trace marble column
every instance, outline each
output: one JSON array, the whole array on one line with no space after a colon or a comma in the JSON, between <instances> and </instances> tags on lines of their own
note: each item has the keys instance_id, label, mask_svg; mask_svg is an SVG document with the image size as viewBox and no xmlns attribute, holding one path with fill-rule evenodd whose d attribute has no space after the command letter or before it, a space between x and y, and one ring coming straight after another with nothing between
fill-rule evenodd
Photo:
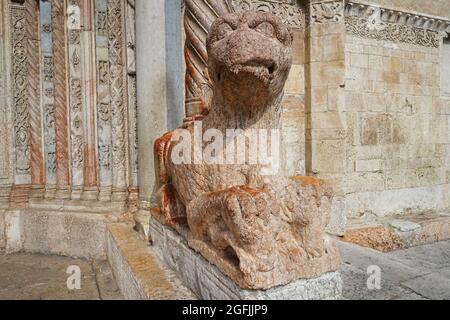
<instances>
[{"instance_id":1,"label":"marble column","mask_svg":"<svg viewBox=\"0 0 450 320\"><path fill-rule=\"evenodd\" d=\"M136 0L136 56L138 121L139 173L138 177L139 189L139 209L135 215L136 228L144 237L148 239L149 213L155 180L154 175L154 167L153 144L156 139L167 130L167 101L166 94L167 90L166 83L166 49L165 0Z\"/></svg>"},{"instance_id":2,"label":"marble column","mask_svg":"<svg viewBox=\"0 0 450 320\"><path fill-rule=\"evenodd\" d=\"M149 209L155 180L153 171L154 165L152 146L155 139L166 130L167 126L166 112L167 108L166 94L165 37L165 18L164 14L165 0L150 1L144 0L136 0L136 58L137 82L138 126L139 160L139 209L135 216L136 226L143 236L148 238Z\"/></svg>"},{"instance_id":3,"label":"marble column","mask_svg":"<svg viewBox=\"0 0 450 320\"><path fill-rule=\"evenodd\" d=\"M3 139L0 139L0 208L9 206L9 198L12 182L13 182L12 161L12 155L13 133L11 114L11 106L10 99L8 99L7 89L11 79L10 65L7 61L7 57L10 55L7 44L10 41L8 31L8 24L9 20L8 11L8 3L1 1L0 4L0 135Z\"/></svg>"}]
</instances>

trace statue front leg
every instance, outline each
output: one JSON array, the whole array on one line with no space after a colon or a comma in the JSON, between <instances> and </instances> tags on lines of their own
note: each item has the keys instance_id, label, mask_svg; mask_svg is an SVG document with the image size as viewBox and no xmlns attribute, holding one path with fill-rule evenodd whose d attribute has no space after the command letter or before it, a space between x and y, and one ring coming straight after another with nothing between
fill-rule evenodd
<instances>
[{"instance_id":1,"label":"statue front leg","mask_svg":"<svg viewBox=\"0 0 450 320\"><path fill-rule=\"evenodd\" d=\"M254 189L247 186L239 186L216 192L206 193L193 200L187 207L187 216L191 239L205 243L217 251L223 251L223 255L233 256L238 259L242 269L247 265L253 267L257 265L261 269L271 268L273 260L270 253L273 241L267 238L269 223L274 212L279 209L273 201L271 195L264 189ZM255 263L255 257L259 257L259 262ZM265 254L260 254L262 249Z\"/></svg>"}]
</instances>

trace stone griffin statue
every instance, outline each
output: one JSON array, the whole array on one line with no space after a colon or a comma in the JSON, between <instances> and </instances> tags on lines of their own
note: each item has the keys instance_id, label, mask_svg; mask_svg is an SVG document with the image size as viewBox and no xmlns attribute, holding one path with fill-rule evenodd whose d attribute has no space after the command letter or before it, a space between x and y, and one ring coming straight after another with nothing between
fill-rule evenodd
<instances>
[{"instance_id":1,"label":"stone griffin statue","mask_svg":"<svg viewBox=\"0 0 450 320\"><path fill-rule=\"evenodd\" d=\"M302 278L314 278L338 269L340 262L339 254L332 240L325 234L324 230L328 222L333 190L323 182L312 177L287 177L280 173L269 175L261 175L263 165L249 162L249 151L244 162L239 164L210 164L203 161L191 163L174 163L172 156L180 141L174 138L180 136L181 131L188 132L193 138L196 134L195 122L188 122L184 127L166 134L156 142L154 147L158 193L158 201L152 211L153 216L163 224L173 227L188 240L189 246L215 265L244 289L266 289ZM228 129L239 129L246 132L251 129L281 130L281 102L292 61L292 35L286 26L274 14L261 12L228 13L220 17L213 23L207 40L208 70L213 90L210 112L202 121L200 137L211 128L223 132ZM202 141L201 146L205 147L206 143Z\"/></svg>"}]
</instances>

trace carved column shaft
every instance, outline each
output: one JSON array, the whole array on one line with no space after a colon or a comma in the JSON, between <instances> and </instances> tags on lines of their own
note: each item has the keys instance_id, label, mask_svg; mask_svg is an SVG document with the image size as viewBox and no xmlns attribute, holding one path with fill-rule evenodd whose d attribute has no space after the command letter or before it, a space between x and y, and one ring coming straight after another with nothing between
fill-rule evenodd
<instances>
[{"instance_id":1,"label":"carved column shaft","mask_svg":"<svg viewBox=\"0 0 450 320\"><path fill-rule=\"evenodd\" d=\"M84 101L85 91L85 83L82 78L82 65L86 63L82 57L82 51L80 23L80 0L68 0L69 7L67 29L68 64L69 102L70 127L71 183L71 199L80 199L83 187L84 179L84 147L85 143L84 130L84 125L85 119L84 115L85 105Z\"/></svg>"},{"instance_id":2,"label":"carved column shaft","mask_svg":"<svg viewBox=\"0 0 450 320\"><path fill-rule=\"evenodd\" d=\"M55 120L54 77L53 37L52 12L52 4L50 1L40 0L40 18L41 40L41 73L42 95L43 129L44 143L43 147L44 151L46 184L45 189L45 198L53 198L55 194L56 184L56 141Z\"/></svg>"},{"instance_id":3,"label":"carved column shaft","mask_svg":"<svg viewBox=\"0 0 450 320\"><path fill-rule=\"evenodd\" d=\"M26 23L26 11L25 6L14 4L10 6L12 58L12 70L13 74L12 85L12 100L14 119L14 135L15 157L15 184L29 184L31 181L29 140L30 142L29 127L29 111L28 82L27 77L28 55L28 45Z\"/></svg>"},{"instance_id":4,"label":"carved column shaft","mask_svg":"<svg viewBox=\"0 0 450 320\"><path fill-rule=\"evenodd\" d=\"M95 8L96 42L96 51L97 55L96 59L97 69L97 122L98 142L99 172L100 200L107 201L111 199L112 187L112 139L111 116L110 81L109 80L110 75L108 45L108 27L107 0L97 0Z\"/></svg>"},{"instance_id":5,"label":"carved column shaft","mask_svg":"<svg viewBox=\"0 0 450 320\"><path fill-rule=\"evenodd\" d=\"M184 25L186 36L185 50L186 72L186 76L185 80L186 86L186 117L192 117L204 113L209 107L211 92L211 87L207 72L207 64L206 39L211 25L218 16L231 11L227 1L223 0L218 1L214 0L185 0L185 10Z\"/></svg>"},{"instance_id":6,"label":"carved column shaft","mask_svg":"<svg viewBox=\"0 0 450 320\"><path fill-rule=\"evenodd\" d=\"M96 83L96 75L94 43L95 30L94 25L94 2L89 0L81 0L82 26L81 36L82 44L82 74L84 86L84 102L85 108L84 116L85 120L84 125L84 135L85 139L84 150L84 188L82 198L86 200L96 199L98 192L98 173L97 166L95 120L96 116L95 107Z\"/></svg>"},{"instance_id":7,"label":"carved column shaft","mask_svg":"<svg viewBox=\"0 0 450 320\"><path fill-rule=\"evenodd\" d=\"M124 2L119 0L108 0L108 38L109 52L110 74L111 105L112 121L112 146L113 188L112 199L115 201L121 201L126 200L128 183L127 182L127 141L126 132L127 128L126 113L126 86L124 62L125 49L124 46L124 35L123 31L124 23L123 17L124 9Z\"/></svg>"},{"instance_id":8,"label":"carved column shaft","mask_svg":"<svg viewBox=\"0 0 450 320\"><path fill-rule=\"evenodd\" d=\"M126 10L125 14L126 20L126 37L127 51L126 60L128 93L128 124L129 166L130 170L129 183L129 205L133 207L133 211L137 205L138 189L138 152L137 129L137 108L136 85L136 80L135 37L135 0L127 0Z\"/></svg>"},{"instance_id":9,"label":"carved column shaft","mask_svg":"<svg viewBox=\"0 0 450 320\"><path fill-rule=\"evenodd\" d=\"M14 184L10 196L10 202L13 207L19 207L26 206L28 201L29 187L31 180L30 141L30 123L29 98L27 74L28 58L28 35L26 25L26 9L22 0L21 2L12 2L10 7L11 57L12 75L11 92L14 133Z\"/></svg>"},{"instance_id":10,"label":"carved column shaft","mask_svg":"<svg viewBox=\"0 0 450 320\"><path fill-rule=\"evenodd\" d=\"M41 196L41 192L45 183L44 178L45 173L41 141L42 137L42 129L40 89L40 57L39 24L39 3L34 0L27 0L25 6L26 6L27 22L28 52L28 91L29 101L30 123L31 176L31 180L34 196Z\"/></svg>"},{"instance_id":11,"label":"carved column shaft","mask_svg":"<svg viewBox=\"0 0 450 320\"><path fill-rule=\"evenodd\" d=\"M10 40L10 32L8 32L8 26L10 22L8 12L9 4L3 0L0 4L0 135L2 138L0 141L0 207L7 207L9 198L13 175L11 163L12 163L12 147L13 139L11 121L11 103L7 100L8 84L11 78L10 65L8 62L10 54L10 50L8 44Z\"/></svg>"},{"instance_id":12,"label":"carved column shaft","mask_svg":"<svg viewBox=\"0 0 450 320\"><path fill-rule=\"evenodd\" d=\"M55 84L55 120L56 142L56 172L57 192L56 196L59 198L70 198L70 179L69 156L68 116L67 98L66 72L67 68L66 53L66 30L65 7L65 1L59 0L54 0L52 8L53 10L53 48L55 72L54 82Z\"/></svg>"}]
</instances>

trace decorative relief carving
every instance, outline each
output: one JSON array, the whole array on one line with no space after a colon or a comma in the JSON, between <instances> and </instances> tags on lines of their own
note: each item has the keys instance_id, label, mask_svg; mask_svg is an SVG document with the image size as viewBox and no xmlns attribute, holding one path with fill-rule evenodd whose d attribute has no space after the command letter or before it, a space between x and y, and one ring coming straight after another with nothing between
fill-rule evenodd
<instances>
[{"instance_id":1,"label":"decorative relief carving","mask_svg":"<svg viewBox=\"0 0 450 320\"><path fill-rule=\"evenodd\" d=\"M110 169L111 167L111 153L110 146L108 145L101 145L99 148L99 161L101 166L106 169Z\"/></svg>"},{"instance_id":2,"label":"decorative relief carving","mask_svg":"<svg viewBox=\"0 0 450 320\"><path fill-rule=\"evenodd\" d=\"M52 28L51 24L43 24L41 27L43 32L46 33L50 33L52 32Z\"/></svg>"},{"instance_id":3,"label":"decorative relief carving","mask_svg":"<svg viewBox=\"0 0 450 320\"><path fill-rule=\"evenodd\" d=\"M429 17L417 15L409 13L385 9L362 4L348 3L345 9L345 18L347 32L355 36L373 39L412 44L428 47L437 48L439 47L444 33L450 32L450 22Z\"/></svg>"},{"instance_id":4,"label":"decorative relief carving","mask_svg":"<svg viewBox=\"0 0 450 320\"><path fill-rule=\"evenodd\" d=\"M47 104L44 108L44 136L46 155L45 159L47 176L47 183L51 183L55 180L53 176L56 172L56 156L55 149L56 145L55 128L55 106L52 104Z\"/></svg>"},{"instance_id":5,"label":"decorative relief carving","mask_svg":"<svg viewBox=\"0 0 450 320\"><path fill-rule=\"evenodd\" d=\"M74 30L66 23L72 12L67 6L78 5L83 2L79 0L5 0L6 9L10 11L9 24L11 56L11 108L13 113L11 126L14 130L15 161L10 161L4 154L0 155L0 176L3 177L6 166L14 166L18 183L25 183L31 176L33 185L47 184L49 192L45 194L50 198L55 197L54 190L57 185L56 197L67 197L69 188L89 184L83 177L92 176L85 173L100 170L100 175L105 177L99 186L111 187L121 193L130 185L136 186L137 166L135 68L134 52L135 48L134 33L134 0L97 0L87 7L81 6L85 17L95 17L95 27L89 25L90 21L83 20L84 31ZM95 148L89 148L97 139L99 163L92 161L88 153L95 154ZM96 48L91 51L89 37L94 37ZM90 106L93 101L97 102L96 115ZM97 66L88 63L90 58L96 59ZM45 171L34 171L38 166L44 168L45 164ZM90 83L98 85L96 89L88 87ZM97 94L96 100L88 94ZM98 81L91 81L96 75ZM96 180L91 186L98 185ZM32 179L34 174L39 179Z\"/></svg>"},{"instance_id":6,"label":"decorative relief carving","mask_svg":"<svg viewBox=\"0 0 450 320\"><path fill-rule=\"evenodd\" d=\"M55 120L55 108L53 104L46 104L44 108L45 133L45 143L48 147L55 144L55 136L54 132Z\"/></svg>"},{"instance_id":7,"label":"decorative relief carving","mask_svg":"<svg viewBox=\"0 0 450 320\"><path fill-rule=\"evenodd\" d=\"M346 20L346 26L347 32L353 35L365 38L369 38L377 40L383 40L395 42L400 42L419 45L427 47L431 47L438 48L440 44L440 37L437 32L429 30L391 23L381 22L376 26L370 26L369 22L365 19L356 17L348 17Z\"/></svg>"},{"instance_id":8,"label":"decorative relief carving","mask_svg":"<svg viewBox=\"0 0 450 320\"><path fill-rule=\"evenodd\" d=\"M111 153L112 137L111 120L110 83L108 37L107 0L97 0L95 11L96 9L95 19L97 62L97 115L98 137L98 147L100 190L109 190L112 186ZM103 191L99 197L103 199L110 199L111 196L110 191L107 192Z\"/></svg>"},{"instance_id":9,"label":"decorative relief carving","mask_svg":"<svg viewBox=\"0 0 450 320\"><path fill-rule=\"evenodd\" d=\"M232 0L231 3L233 8L236 12L247 11L259 11L270 12L281 18L284 23L291 27L300 28L305 26L304 12L297 2L296 0L274 0L270 1L258 0Z\"/></svg>"},{"instance_id":10,"label":"decorative relief carving","mask_svg":"<svg viewBox=\"0 0 450 320\"><path fill-rule=\"evenodd\" d=\"M26 174L30 174L31 165L30 164L30 152L29 143L30 139L29 132L29 104L27 92L27 65L28 61L27 56L27 40L25 27L26 23L24 7L12 5L10 8L11 19L12 63L13 74L12 79L14 122L14 136L16 173L20 175Z\"/></svg>"},{"instance_id":11,"label":"decorative relief carving","mask_svg":"<svg viewBox=\"0 0 450 320\"><path fill-rule=\"evenodd\" d=\"M52 16L52 3L45 0L40 0L41 36L42 65L43 65L41 72L43 96L42 101L44 106L43 111L43 118L44 152L46 177L45 177L47 185L56 185L56 144L55 121L54 81L53 39Z\"/></svg>"},{"instance_id":12,"label":"decorative relief carving","mask_svg":"<svg viewBox=\"0 0 450 320\"><path fill-rule=\"evenodd\" d=\"M102 84L108 84L109 82L109 62L107 61L100 60L98 63L98 74L99 82Z\"/></svg>"},{"instance_id":13,"label":"decorative relief carving","mask_svg":"<svg viewBox=\"0 0 450 320\"><path fill-rule=\"evenodd\" d=\"M72 169L82 169L83 165L83 157L84 159L83 147L84 143L83 132L82 94L81 81L80 79L75 78L70 81L70 97L71 123L71 129Z\"/></svg>"},{"instance_id":14,"label":"decorative relief carving","mask_svg":"<svg viewBox=\"0 0 450 320\"><path fill-rule=\"evenodd\" d=\"M96 16L97 14L96 27L96 28L98 35L107 35L107 12L105 11L97 11Z\"/></svg>"},{"instance_id":15,"label":"decorative relief carving","mask_svg":"<svg viewBox=\"0 0 450 320\"><path fill-rule=\"evenodd\" d=\"M78 67L80 63L80 59L79 54L77 49L75 49L72 56L71 61L73 65L73 66Z\"/></svg>"},{"instance_id":16,"label":"decorative relief carving","mask_svg":"<svg viewBox=\"0 0 450 320\"><path fill-rule=\"evenodd\" d=\"M126 164L127 160L126 151L126 124L125 103L124 68L124 49L123 18L122 1L118 0L107 0L108 10L108 40L109 50L110 78L112 126L112 163L114 172L113 175L113 188L123 189L127 187L126 174Z\"/></svg>"},{"instance_id":17,"label":"decorative relief carving","mask_svg":"<svg viewBox=\"0 0 450 320\"><path fill-rule=\"evenodd\" d=\"M67 33L68 35L68 57L70 66L69 71L69 75L70 79L69 84L69 99L70 121L70 136L72 181L72 185L78 187L83 185L84 148L85 138L83 125L85 121L84 118L84 109L82 92L82 76L80 55L81 49L81 37L80 30L76 29L72 29L68 27ZM71 6L71 15L80 10L79 0L70 0L69 3Z\"/></svg>"},{"instance_id":18,"label":"decorative relief carving","mask_svg":"<svg viewBox=\"0 0 450 320\"><path fill-rule=\"evenodd\" d=\"M53 57L49 56L44 56L43 60L44 64L44 70L43 68L44 76L44 81L48 81L49 82L53 81L54 74L54 70Z\"/></svg>"},{"instance_id":19,"label":"decorative relief carving","mask_svg":"<svg viewBox=\"0 0 450 320\"><path fill-rule=\"evenodd\" d=\"M310 21L313 23L319 23L342 22L344 19L344 5L343 1L330 1L332 2L311 3L311 14Z\"/></svg>"},{"instance_id":20,"label":"decorative relief carving","mask_svg":"<svg viewBox=\"0 0 450 320\"><path fill-rule=\"evenodd\" d=\"M80 31L78 30L70 30L69 35L69 44L75 45L80 44Z\"/></svg>"}]
</instances>

